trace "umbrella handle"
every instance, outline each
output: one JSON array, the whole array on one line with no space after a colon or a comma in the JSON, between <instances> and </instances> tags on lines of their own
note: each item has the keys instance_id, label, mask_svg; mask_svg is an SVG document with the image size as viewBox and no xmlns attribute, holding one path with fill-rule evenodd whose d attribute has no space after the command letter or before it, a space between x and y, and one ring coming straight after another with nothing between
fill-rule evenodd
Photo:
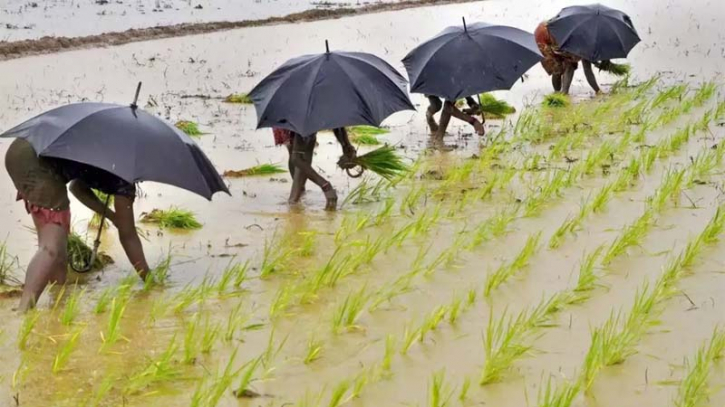
<instances>
[{"instance_id":1,"label":"umbrella handle","mask_svg":"<svg viewBox=\"0 0 725 407\"><path fill-rule=\"evenodd\" d=\"M136 90L134 100L131 105L130 105L132 109L134 109L138 108L137 104L142 84L142 82L139 82Z\"/></svg>"},{"instance_id":2,"label":"umbrella handle","mask_svg":"<svg viewBox=\"0 0 725 407\"><path fill-rule=\"evenodd\" d=\"M97 234L90 257L87 262L86 262L81 265L77 265L72 261L70 262L71 268L75 271L79 273L85 273L91 271L92 267L96 260L98 251L101 241L100 241L106 217L108 207L110 200L111 195L109 194L106 198L103 213L101 214L101 218ZM140 82L139 85L140 88Z\"/></svg>"},{"instance_id":3,"label":"umbrella handle","mask_svg":"<svg viewBox=\"0 0 725 407\"><path fill-rule=\"evenodd\" d=\"M345 170L349 177L354 178L358 178L362 176L365 170L365 168L361 166L357 166L357 167L350 168L346 168ZM353 172L351 171L355 168L359 168L358 172Z\"/></svg>"}]
</instances>

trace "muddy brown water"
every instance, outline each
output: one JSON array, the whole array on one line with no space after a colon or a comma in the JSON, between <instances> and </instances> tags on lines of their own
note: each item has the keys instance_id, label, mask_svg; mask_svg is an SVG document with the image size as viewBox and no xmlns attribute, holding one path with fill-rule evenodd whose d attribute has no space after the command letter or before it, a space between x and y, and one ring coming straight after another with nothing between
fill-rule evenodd
<instances>
[{"instance_id":1,"label":"muddy brown water","mask_svg":"<svg viewBox=\"0 0 725 407\"><path fill-rule=\"evenodd\" d=\"M261 355L274 331L273 342L285 344L264 372L254 375L252 390L270 397L239 401L226 389L219 406L295 405L309 395L309 404L327 405L333 387L381 361L387 335L393 335L400 346L406 325L415 326L438 305L443 305L474 287L480 295L487 274L512 257L531 234L542 231L543 243L580 203L607 180L603 175L590 176L546 207L539 216L515 220L509 233L472 252L464 252L453 267L442 267L428 278L416 278L410 290L374 312L362 312L355 331L331 334L332 313L348 295L367 284L372 293L406 271L419 249L432 243L431 256L448 246L464 225L476 223L513 202L508 194L499 194L440 221L429 236L418 236L376 258L370 266L321 292L316 303L293 307L272 320L268 310L282 287L302 281L327 260L335 246L333 236L345 217L378 211L380 204L346 206L336 213L324 213L322 193L311 187L299 208L289 208L285 202L290 184L284 175L230 180L233 197L217 195L211 203L183 191L155 184L142 184L143 194L134 207L137 213L175 205L194 211L204 228L182 233L141 225L148 238L144 243L148 259L157 264L170 249L173 261L167 286L143 293L138 282L120 324L123 340L99 353L109 314L92 313L102 289L115 286L132 272L112 231L105 234L103 246L117 261L105 271L78 277L85 291L76 325L63 327L52 309L57 289L42 296L40 317L25 351L18 350L16 340L23 318L12 311L16 300L0 301L0 314L5 322L0 343L1 404L5 405L52 406L82 406L108 377L113 387L99 405L187 405L201 377L223 368L236 347L235 368ZM375 52L402 70L400 60L411 47L465 16L470 20L497 21L532 30L538 21L553 14L568 2L493 1L397 11L336 20L243 29L18 59L0 63L0 129L5 129L50 107L83 100L129 103L137 81L144 81L142 100L146 108L172 121L195 120L207 134L198 141L220 171L245 168L260 162L285 162L286 151L275 147L269 130L255 130L253 107L226 104L217 98L250 89L265 73L299 53L320 52L327 38L334 48ZM501 286L488 300L480 299L452 326L444 322L422 343L415 342L406 356L395 353L389 378L370 381L350 406L429 405L428 387L433 373L445 368L447 385L459 390L466 377L473 382L465 405L534 406L541 382L552 376L557 383L576 376L589 344L590 327L601 325L613 310L627 310L640 284L658 276L670 253L676 253L702 228L722 200L720 174L712 178L713 183L688 189L677 207L669 205L641 245L614 261L589 302L567 307L556 317L557 327L542 330L531 356L517 361L501 382L481 387L476 384L485 358L481 340L492 308L494 317L536 305L543 297L572 285L581 255L614 238L622 227L636 218L667 168L686 164L690 156L724 138L723 127L713 125L708 133L696 135L677 155L661 161L635 187L614 197L606 212L587 218L581 231L556 250L540 249L524 272ZM665 304L660 326L653 328L626 363L602 370L589 394L577 397L574 406L671 406L677 387L666 383L683 377L682 364L723 320L724 288L722 243L706 248L689 275L678 287L689 296L677 295ZM636 79L646 79L660 71L663 85L685 81L693 87L706 80L722 81L724 44L720 28L725 4L700 0L692 2L616 1L610 5L629 11L644 40L630 57ZM178 314L168 313L151 321L150 316L176 294L200 285L205 275L218 276L234 256L258 269L265 239L312 229L319 235L313 256L295 262L271 278L257 279L258 270L252 270L241 294L219 298L215 296ZM259 330L235 330L232 342L219 341L209 355L200 355L193 366L181 366L182 377L152 385L133 395L122 395L128 380L161 354L174 336L179 347L174 359L181 359L185 326L195 313L223 325L239 302L248 320L239 327L262 323ZM2 219L0 234L20 263L19 277L36 247L29 219L14 197L8 176L0 176ZM411 159L427 153L423 114L405 111L385 121L391 132L380 139L403 147L400 151ZM480 145L468 127L455 123L446 142L459 147L452 153L427 155L427 165L442 170L479 151ZM537 103L550 89L544 72L537 66L511 91L496 94L521 109L526 102ZM331 135L322 134L315 162L344 196L358 184L334 168L339 151ZM50 372L57 351L74 329L84 329L64 371ZM356 238L386 236L410 218L396 208L390 223L358 233ZM703 107L646 136L650 145L705 112ZM301 363L311 336L323 342L321 358L308 365ZM84 233L90 213L73 202L74 229ZM588 104L592 96L578 72L574 98ZM719 366L710 383L714 390L724 383ZM391 194L399 201L409 192L407 183ZM721 405L725 396L717 390L711 397L712 405ZM600 81L610 85L615 78L600 74ZM490 121L490 133L502 122ZM459 404L456 391L450 405ZM9 141L0 141L1 154Z\"/></svg>"}]
</instances>

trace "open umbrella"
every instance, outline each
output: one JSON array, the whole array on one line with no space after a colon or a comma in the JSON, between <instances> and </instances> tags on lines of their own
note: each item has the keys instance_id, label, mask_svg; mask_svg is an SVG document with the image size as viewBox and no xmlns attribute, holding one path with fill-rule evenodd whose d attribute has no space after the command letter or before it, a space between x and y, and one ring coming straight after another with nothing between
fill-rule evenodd
<instances>
[{"instance_id":1,"label":"open umbrella","mask_svg":"<svg viewBox=\"0 0 725 407\"><path fill-rule=\"evenodd\" d=\"M77 103L58 107L35 117L3 133L0 137L22 138L28 141L39 156L65 159L89 165L107 171L130 183L153 181L180 187L200 195L210 200L213 194L220 191L229 194L228 188L207 157L189 136L158 118L138 108L135 101L130 106L105 103ZM77 271L88 271L96 255L104 222L102 218L90 262L85 265L77 267L71 264ZM136 92L136 100L141 86L140 82Z\"/></svg>"},{"instance_id":2,"label":"open umbrella","mask_svg":"<svg viewBox=\"0 0 725 407\"><path fill-rule=\"evenodd\" d=\"M532 34L513 27L483 23L467 25L464 18L462 26L448 27L435 37L421 44L409 53L403 60L411 85L411 92L438 96L451 101L489 91L510 89L521 76L542 58Z\"/></svg>"},{"instance_id":3,"label":"open umbrella","mask_svg":"<svg viewBox=\"0 0 725 407\"><path fill-rule=\"evenodd\" d=\"M574 54L588 61L600 61L626 57L631 50L640 40L638 35L629 16L623 12L600 4L567 7L561 10L559 14L547 23L548 28L561 50Z\"/></svg>"},{"instance_id":4,"label":"open umbrella","mask_svg":"<svg viewBox=\"0 0 725 407\"><path fill-rule=\"evenodd\" d=\"M257 127L276 127L290 130L307 137L321 130L357 125L379 126L385 118L398 111L415 109L408 97L405 78L386 62L372 54L353 52L330 52L328 47L326 53L303 56L289 60L261 81L249 94L255 105L258 121Z\"/></svg>"},{"instance_id":5,"label":"open umbrella","mask_svg":"<svg viewBox=\"0 0 725 407\"><path fill-rule=\"evenodd\" d=\"M215 192L229 192L222 179L209 160L194 141L180 130L155 116L137 108L134 102L131 106L106 103L76 103L62 106L41 114L3 133L0 137L22 138L29 141L39 156L65 159L78 162L102 169L130 183L152 181L173 185L210 199Z\"/></svg>"}]
</instances>

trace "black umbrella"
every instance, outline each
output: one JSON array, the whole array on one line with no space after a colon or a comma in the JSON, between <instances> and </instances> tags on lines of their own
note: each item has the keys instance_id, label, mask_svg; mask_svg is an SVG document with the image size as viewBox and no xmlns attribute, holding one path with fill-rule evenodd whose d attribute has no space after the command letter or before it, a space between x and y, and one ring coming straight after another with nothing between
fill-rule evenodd
<instances>
[{"instance_id":1,"label":"black umbrella","mask_svg":"<svg viewBox=\"0 0 725 407\"><path fill-rule=\"evenodd\" d=\"M510 89L521 76L542 58L532 34L514 27L477 23L467 26L464 19L463 26L448 27L438 35L415 48L403 60L411 85L411 92L439 96L451 101L489 91Z\"/></svg>"},{"instance_id":2,"label":"black umbrella","mask_svg":"<svg viewBox=\"0 0 725 407\"><path fill-rule=\"evenodd\" d=\"M566 7L554 18L548 22L548 28L561 50L574 54L588 61L600 61L626 57L631 50L640 40L638 35L629 16L623 12L598 4Z\"/></svg>"},{"instance_id":3,"label":"black umbrella","mask_svg":"<svg viewBox=\"0 0 725 407\"><path fill-rule=\"evenodd\" d=\"M261 81L249 94L255 105L258 121L257 127L280 127L307 136L321 130L357 125L379 126L383 120L393 113L404 110L415 110L406 92L406 81L396 70L383 60L371 54L352 52L330 52L328 48L326 53L303 56L289 60Z\"/></svg>"},{"instance_id":4,"label":"black umbrella","mask_svg":"<svg viewBox=\"0 0 725 407\"><path fill-rule=\"evenodd\" d=\"M65 159L89 165L109 172L130 183L153 181L172 185L191 191L210 200L213 194L220 191L230 193L222 179L209 160L195 142L179 129L138 108L134 104L130 106L105 103L75 103L56 108L35 117L7 131L0 136L22 138L30 142L39 156Z\"/></svg>"}]
</instances>

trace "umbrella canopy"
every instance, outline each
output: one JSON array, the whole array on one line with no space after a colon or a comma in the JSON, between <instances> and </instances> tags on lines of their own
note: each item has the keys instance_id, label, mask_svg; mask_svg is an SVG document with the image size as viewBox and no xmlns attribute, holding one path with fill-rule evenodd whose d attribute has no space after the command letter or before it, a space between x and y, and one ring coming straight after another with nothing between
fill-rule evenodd
<instances>
[{"instance_id":1,"label":"umbrella canopy","mask_svg":"<svg viewBox=\"0 0 725 407\"><path fill-rule=\"evenodd\" d=\"M415 109L406 92L406 80L396 70L383 60L371 54L351 52L331 52L303 56L289 60L261 81L249 94L255 105L259 127L275 127L287 129L305 136L311 135L321 130L357 125L379 126L385 118L398 111Z\"/></svg>"},{"instance_id":2,"label":"umbrella canopy","mask_svg":"<svg viewBox=\"0 0 725 407\"><path fill-rule=\"evenodd\" d=\"M629 16L621 11L598 4L566 7L554 18L548 22L548 28L561 50L566 51L589 61L600 61L626 57L631 50L640 40L638 35Z\"/></svg>"},{"instance_id":3,"label":"umbrella canopy","mask_svg":"<svg viewBox=\"0 0 725 407\"><path fill-rule=\"evenodd\" d=\"M104 103L75 103L56 108L33 118L9 130L0 136L22 138L30 142L38 155L75 161L105 170L128 182L153 181L172 185L191 191L209 199L218 191L230 193L222 179L209 160L193 140L181 131L145 111L130 106Z\"/></svg>"},{"instance_id":4,"label":"umbrella canopy","mask_svg":"<svg viewBox=\"0 0 725 407\"><path fill-rule=\"evenodd\" d=\"M542 59L540 52L531 33L512 27L482 23L466 25L464 20L463 26L449 27L433 38L417 47L406 56L403 61L411 83L411 92L438 96L449 100L453 100L490 91L510 89L525 72Z\"/></svg>"}]
</instances>

